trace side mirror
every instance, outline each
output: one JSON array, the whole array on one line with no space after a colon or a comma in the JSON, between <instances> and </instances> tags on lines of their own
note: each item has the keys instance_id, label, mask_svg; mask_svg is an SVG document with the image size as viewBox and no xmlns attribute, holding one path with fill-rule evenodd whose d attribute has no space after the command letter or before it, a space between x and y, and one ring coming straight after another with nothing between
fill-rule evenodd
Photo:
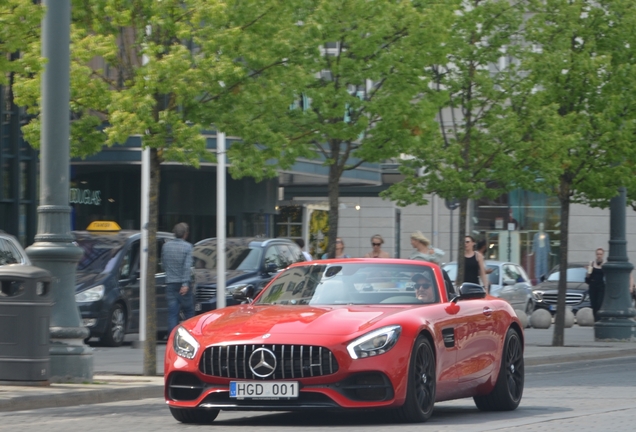
<instances>
[{"instance_id":1,"label":"side mirror","mask_svg":"<svg viewBox=\"0 0 636 432\"><path fill-rule=\"evenodd\" d=\"M254 297L254 293L255 289L253 285L249 284L237 288L232 292L232 296L234 300L241 302L246 301L250 301Z\"/></svg>"},{"instance_id":2,"label":"side mirror","mask_svg":"<svg viewBox=\"0 0 636 432\"><path fill-rule=\"evenodd\" d=\"M451 302L456 302L460 300L477 299L482 299L486 297L486 292L484 288L480 285L472 283L463 283L459 289L459 295L453 298Z\"/></svg>"},{"instance_id":3,"label":"side mirror","mask_svg":"<svg viewBox=\"0 0 636 432\"><path fill-rule=\"evenodd\" d=\"M274 273L278 271L278 266L274 263L269 263L266 265L266 269L265 269L267 273Z\"/></svg>"},{"instance_id":4,"label":"side mirror","mask_svg":"<svg viewBox=\"0 0 636 432\"><path fill-rule=\"evenodd\" d=\"M504 286L508 286L515 285L516 283L516 281L512 279L506 278L502 280Z\"/></svg>"}]
</instances>

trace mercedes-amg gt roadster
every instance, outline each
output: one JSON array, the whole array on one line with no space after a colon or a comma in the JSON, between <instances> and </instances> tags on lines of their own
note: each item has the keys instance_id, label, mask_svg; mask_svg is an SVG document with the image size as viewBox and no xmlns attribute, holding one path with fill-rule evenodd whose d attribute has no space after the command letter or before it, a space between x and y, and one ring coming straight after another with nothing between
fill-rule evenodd
<instances>
[{"instance_id":1,"label":"mercedes-amg gt roadster","mask_svg":"<svg viewBox=\"0 0 636 432\"><path fill-rule=\"evenodd\" d=\"M488 295L480 285L465 283L456 292L450 283L446 284L440 266L420 261L393 259L341 259L297 263L282 271L253 299L254 286L236 287L232 295L243 304L210 311L181 323L170 335L165 353L165 398L174 418L182 423L212 423L221 410L270 411L314 410L390 410L402 422L425 422L431 415L436 401L472 397L480 411L515 410L520 403L524 386L524 328L508 302Z\"/></svg>"}]
</instances>

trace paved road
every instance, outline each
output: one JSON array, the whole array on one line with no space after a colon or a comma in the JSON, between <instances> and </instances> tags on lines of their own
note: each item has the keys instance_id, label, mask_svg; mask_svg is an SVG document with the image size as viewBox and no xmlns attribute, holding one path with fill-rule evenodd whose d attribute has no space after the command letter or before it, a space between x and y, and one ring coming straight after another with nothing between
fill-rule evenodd
<instances>
[{"instance_id":1,"label":"paved road","mask_svg":"<svg viewBox=\"0 0 636 432\"><path fill-rule=\"evenodd\" d=\"M522 403L516 411L500 413L483 413L478 411L470 399L440 403L428 423L424 425L415 424L397 425L383 412L356 414L326 413L295 413L221 412L213 427L216 431L251 432L255 426L262 432L310 428L314 431L337 431L356 432L385 431L389 428L397 432L446 431L451 432L498 431L526 432L530 431L571 432L625 431L633 430L636 419L636 402L633 385L636 381L636 356L613 359L528 367L526 371L526 389ZM201 427L179 424L171 416L162 399L157 398L114 403L0 413L0 431L22 431L45 430L49 432L88 429L92 432L133 430L137 432L187 430L201 430Z\"/></svg>"}]
</instances>

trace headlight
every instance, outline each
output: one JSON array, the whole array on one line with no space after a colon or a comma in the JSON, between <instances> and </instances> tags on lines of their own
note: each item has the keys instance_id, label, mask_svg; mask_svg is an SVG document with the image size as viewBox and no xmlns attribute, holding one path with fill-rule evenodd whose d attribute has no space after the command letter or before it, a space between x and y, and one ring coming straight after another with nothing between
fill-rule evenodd
<instances>
[{"instance_id":1,"label":"headlight","mask_svg":"<svg viewBox=\"0 0 636 432\"><path fill-rule=\"evenodd\" d=\"M370 357L385 353L393 347L399 338L401 331L401 326L397 325L384 327L367 334L355 340L346 347L352 359L356 359Z\"/></svg>"},{"instance_id":2,"label":"headlight","mask_svg":"<svg viewBox=\"0 0 636 432\"><path fill-rule=\"evenodd\" d=\"M542 301L543 299L543 292L541 291L532 291L532 294L535 300Z\"/></svg>"},{"instance_id":3,"label":"headlight","mask_svg":"<svg viewBox=\"0 0 636 432\"><path fill-rule=\"evenodd\" d=\"M99 285L76 294L75 296L76 302L92 302L100 300L103 298L105 289L104 285Z\"/></svg>"},{"instance_id":4,"label":"headlight","mask_svg":"<svg viewBox=\"0 0 636 432\"><path fill-rule=\"evenodd\" d=\"M177 355L185 358L190 359L194 358L200 346L194 337L186 330L180 326L176 330L174 339L173 340L173 348Z\"/></svg>"}]
</instances>

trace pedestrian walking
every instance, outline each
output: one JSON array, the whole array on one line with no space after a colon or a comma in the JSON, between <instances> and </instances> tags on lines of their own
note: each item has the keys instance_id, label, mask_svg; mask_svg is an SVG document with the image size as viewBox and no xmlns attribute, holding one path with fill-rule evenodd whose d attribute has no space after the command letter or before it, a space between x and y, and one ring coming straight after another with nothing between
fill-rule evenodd
<instances>
[{"instance_id":1,"label":"pedestrian walking","mask_svg":"<svg viewBox=\"0 0 636 432\"><path fill-rule=\"evenodd\" d=\"M189 233L189 226L185 223L179 223L174 226L173 231L175 239L166 242L162 248L161 255L161 260L166 276L166 297L168 308L168 336L179 322L179 314L182 309L186 319L190 318L194 316L193 294L190 286L191 272L191 268L193 263L192 254L192 245L186 240Z\"/></svg>"},{"instance_id":2,"label":"pedestrian walking","mask_svg":"<svg viewBox=\"0 0 636 432\"><path fill-rule=\"evenodd\" d=\"M588 264L586 282L589 287L589 295L595 321L599 321L598 312L601 309L605 290L605 284L604 273L602 267L605 261L604 258L604 249L599 247L595 252L595 259Z\"/></svg>"},{"instance_id":3,"label":"pedestrian walking","mask_svg":"<svg viewBox=\"0 0 636 432\"><path fill-rule=\"evenodd\" d=\"M390 256L388 252L382 250L382 245L384 241L381 235L377 234L371 237L371 242L372 250L365 255L365 258L389 258Z\"/></svg>"},{"instance_id":4,"label":"pedestrian walking","mask_svg":"<svg viewBox=\"0 0 636 432\"><path fill-rule=\"evenodd\" d=\"M444 255L444 251L432 247L428 238L423 235L419 230L410 235L411 245L415 250L408 259L419 260L441 264L441 260Z\"/></svg>"},{"instance_id":5,"label":"pedestrian walking","mask_svg":"<svg viewBox=\"0 0 636 432\"><path fill-rule=\"evenodd\" d=\"M337 236L335 243L337 244L335 245L336 251L335 258L350 258L350 256L349 255L344 253L345 245L342 239L338 237ZM322 254L322 259L326 259L329 258L327 253Z\"/></svg>"},{"instance_id":6,"label":"pedestrian walking","mask_svg":"<svg viewBox=\"0 0 636 432\"><path fill-rule=\"evenodd\" d=\"M465 236L465 247L464 256L465 260L464 275L464 280L459 283L468 282L478 284L481 277L482 285L486 290L486 292L489 292L489 280L486 275L486 271L483 256L479 252L475 250L475 239L471 236Z\"/></svg>"},{"instance_id":7,"label":"pedestrian walking","mask_svg":"<svg viewBox=\"0 0 636 432\"><path fill-rule=\"evenodd\" d=\"M314 259L313 258L309 252L305 251L304 246L305 248L305 243L303 239L299 238L297 239L295 239L295 241L299 246L300 247L304 257L306 261L311 261Z\"/></svg>"}]
</instances>

